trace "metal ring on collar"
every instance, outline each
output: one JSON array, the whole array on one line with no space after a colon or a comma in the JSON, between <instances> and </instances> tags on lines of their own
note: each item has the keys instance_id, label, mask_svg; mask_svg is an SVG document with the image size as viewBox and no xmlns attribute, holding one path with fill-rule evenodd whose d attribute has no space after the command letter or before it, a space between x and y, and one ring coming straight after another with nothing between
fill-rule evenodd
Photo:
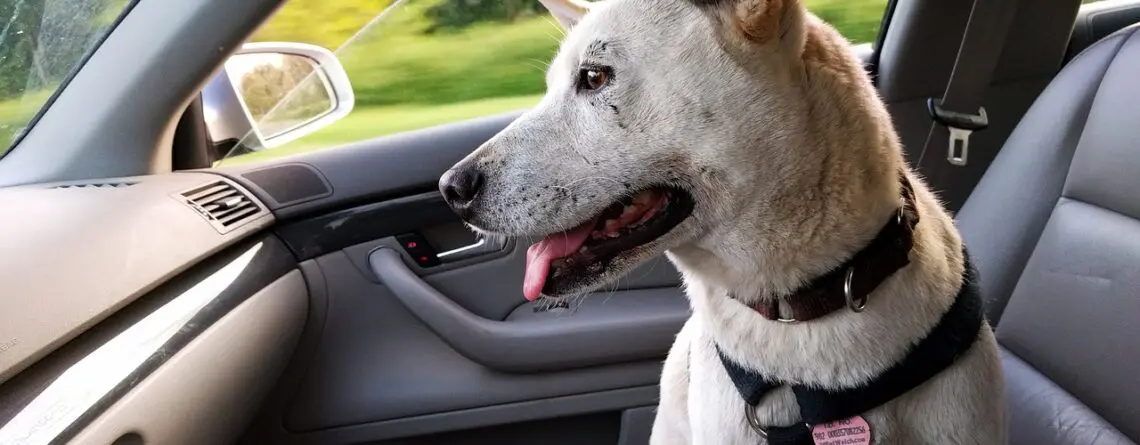
<instances>
[{"instance_id":1,"label":"metal ring on collar","mask_svg":"<svg viewBox=\"0 0 1140 445\"><path fill-rule=\"evenodd\" d=\"M854 312L858 313L863 311L867 303L867 297L865 296L857 300L853 296L852 283L854 272L854 267L849 267L846 273L844 284L844 294L847 306Z\"/></svg>"},{"instance_id":2,"label":"metal ring on collar","mask_svg":"<svg viewBox=\"0 0 1140 445\"><path fill-rule=\"evenodd\" d=\"M767 439L768 436L766 428L760 425L758 417L756 412L756 408L745 403L744 409L746 418L752 429L759 434L762 438Z\"/></svg>"},{"instance_id":3,"label":"metal ring on collar","mask_svg":"<svg viewBox=\"0 0 1140 445\"><path fill-rule=\"evenodd\" d=\"M765 440L768 438L768 430L760 424L756 411L756 407L751 406L746 403L744 409L746 418L751 428ZM811 430L811 425L805 423L809 431Z\"/></svg>"}]
</instances>

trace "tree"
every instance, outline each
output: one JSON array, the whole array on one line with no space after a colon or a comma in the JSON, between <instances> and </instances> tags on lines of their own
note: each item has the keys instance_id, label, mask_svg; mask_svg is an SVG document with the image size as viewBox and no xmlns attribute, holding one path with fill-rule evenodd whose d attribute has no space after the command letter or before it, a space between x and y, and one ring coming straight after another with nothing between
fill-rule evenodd
<instances>
[{"instance_id":1,"label":"tree","mask_svg":"<svg viewBox=\"0 0 1140 445\"><path fill-rule=\"evenodd\" d=\"M520 17L532 15L546 11L538 0L443 0L427 11L427 16L434 24L426 31L433 32L440 30L456 30L479 22L490 21L512 21Z\"/></svg>"},{"instance_id":2,"label":"tree","mask_svg":"<svg viewBox=\"0 0 1140 445\"><path fill-rule=\"evenodd\" d=\"M91 50L124 8L127 0L78 0L60 1L38 0L0 0L0 100L20 96L27 92L52 88L67 77L87 52Z\"/></svg>"},{"instance_id":3,"label":"tree","mask_svg":"<svg viewBox=\"0 0 1140 445\"><path fill-rule=\"evenodd\" d=\"M288 0L280 10L253 36L252 41L285 41L302 42L319 45L330 50L336 50L391 4L393 0Z\"/></svg>"}]
</instances>

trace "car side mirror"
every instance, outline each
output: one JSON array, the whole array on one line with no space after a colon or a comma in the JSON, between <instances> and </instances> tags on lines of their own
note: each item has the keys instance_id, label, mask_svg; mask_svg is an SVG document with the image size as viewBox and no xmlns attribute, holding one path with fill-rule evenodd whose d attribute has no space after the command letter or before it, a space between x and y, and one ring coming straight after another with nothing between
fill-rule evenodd
<instances>
[{"instance_id":1,"label":"car side mirror","mask_svg":"<svg viewBox=\"0 0 1140 445\"><path fill-rule=\"evenodd\" d=\"M203 90L204 115L209 132L220 157L273 148L295 140L325 127L351 113L355 103L353 90L343 66L331 51L315 45L286 42L246 43L229 58L221 71L212 78Z\"/></svg>"}]
</instances>

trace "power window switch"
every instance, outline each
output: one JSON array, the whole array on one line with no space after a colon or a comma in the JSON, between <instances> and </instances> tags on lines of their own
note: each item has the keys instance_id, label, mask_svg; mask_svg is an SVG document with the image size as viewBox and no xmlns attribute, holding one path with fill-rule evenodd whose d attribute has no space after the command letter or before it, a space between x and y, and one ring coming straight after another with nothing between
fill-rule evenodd
<instances>
[{"instance_id":1,"label":"power window switch","mask_svg":"<svg viewBox=\"0 0 1140 445\"><path fill-rule=\"evenodd\" d=\"M425 268L434 267L440 265L441 263L436 251L426 240L423 236L418 233L413 232L396 236L396 239L404 250L420 267Z\"/></svg>"}]
</instances>

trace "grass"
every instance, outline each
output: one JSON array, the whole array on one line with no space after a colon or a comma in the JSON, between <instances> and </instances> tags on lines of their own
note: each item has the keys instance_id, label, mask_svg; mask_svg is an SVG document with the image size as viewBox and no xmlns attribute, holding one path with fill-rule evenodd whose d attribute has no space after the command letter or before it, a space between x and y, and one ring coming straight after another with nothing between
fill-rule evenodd
<instances>
[{"instance_id":1,"label":"grass","mask_svg":"<svg viewBox=\"0 0 1140 445\"><path fill-rule=\"evenodd\" d=\"M548 17L529 17L510 23L489 22L475 25L458 32L442 32L422 34L429 24L421 17L423 6L431 3L413 1L398 9L373 29L359 36L357 41L337 52L354 86L357 103L366 107L407 104L447 104L481 99L540 94L545 90L544 73L547 64L557 50L562 32Z\"/></svg>"},{"instance_id":2,"label":"grass","mask_svg":"<svg viewBox=\"0 0 1140 445\"><path fill-rule=\"evenodd\" d=\"M224 160L219 164L228 165L258 161L366 140L388 135L517 110L529 108L541 100L541 94L515 97L483 99L451 104L433 105L400 105L358 108L349 115L333 124L301 139L280 147Z\"/></svg>"},{"instance_id":3,"label":"grass","mask_svg":"<svg viewBox=\"0 0 1140 445\"><path fill-rule=\"evenodd\" d=\"M329 147L528 107L537 102L545 88L543 71L557 49L563 31L546 16L523 18L510 23L490 22L476 25L457 32L423 33L429 25L422 13L436 1L407 1L377 25L363 33L337 53L352 81L357 101L357 111L329 127L284 146L227 160L226 164L261 160ZM887 0L807 0L808 8L834 25L853 42L867 42L875 37ZM288 33L273 28L269 34L276 38Z\"/></svg>"},{"instance_id":4,"label":"grass","mask_svg":"<svg viewBox=\"0 0 1140 445\"><path fill-rule=\"evenodd\" d=\"M23 94L23 97L0 102L0 158L6 153L17 134L21 132L39 110L48 100L55 90L46 89Z\"/></svg>"}]
</instances>

